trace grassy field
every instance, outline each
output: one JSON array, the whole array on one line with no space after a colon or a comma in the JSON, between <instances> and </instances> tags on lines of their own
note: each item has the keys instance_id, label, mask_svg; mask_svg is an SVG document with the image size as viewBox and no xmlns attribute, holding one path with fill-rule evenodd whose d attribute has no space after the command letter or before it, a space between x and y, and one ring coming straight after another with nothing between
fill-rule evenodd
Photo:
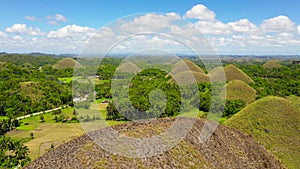
<instances>
[{"instance_id":1,"label":"grassy field","mask_svg":"<svg viewBox=\"0 0 300 169\"><path fill-rule=\"evenodd\" d=\"M30 152L29 157L33 160L37 158L44 153L51 149L51 145L55 147L83 134L89 131L88 128L95 129L95 127L100 128L113 125L125 123L124 121L106 121L106 109L107 103L101 103L99 104L92 104L89 110L81 109L77 110L80 112L77 117L89 115L90 117L97 116L101 118L100 120L96 120L91 122L80 122L82 123L70 122L65 123L59 122L55 122L53 114L49 113L42 114L44 118L44 122L41 122L41 115L33 116L26 118L21 120L21 124L16 130L10 131L7 135L17 138L25 138L30 140L24 144L29 148ZM74 108L70 108L62 109L62 113L66 117L73 117ZM34 139L30 139L32 132ZM5 118L4 116L0 118Z\"/></svg>"},{"instance_id":2,"label":"grassy field","mask_svg":"<svg viewBox=\"0 0 300 169\"><path fill-rule=\"evenodd\" d=\"M241 111L233 116L223 123L229 126L235 128L252 136L259 142L272 152L276 156L289 168L294 169L300 169L300 133L299 135L300 127L300 111L288 100L280 97L268 96L250 104Z\"/></svg>"}]
</instances>

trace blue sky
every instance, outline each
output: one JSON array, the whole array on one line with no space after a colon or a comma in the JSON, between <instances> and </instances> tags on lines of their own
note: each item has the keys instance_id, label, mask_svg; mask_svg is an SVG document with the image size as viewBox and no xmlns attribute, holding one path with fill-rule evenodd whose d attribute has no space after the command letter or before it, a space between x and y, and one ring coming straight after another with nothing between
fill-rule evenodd
<instances>
[{"instance_id":1,"label":"blue sky","mask_svg":"<svg viewBox=\"0 0 300 169\"><path fill-rule=\"evenodd\" d=\"M233 42L230 38L239 39L235 36L244 36L245 39L251 35L254 40L261 39L269 39L265 42L257 43L257 45L266 44L261 48L266 50L259 51L255 45L251 46L243 45L243 50L237 51L241 46L226 44L217 48L217 52L221 54L300 54L300 41L299 33L297 28L300 23L300 17L299 12L300 1L296 0L277 1L271 0L254 0L242 1L232 0L214 1L210 0L200 1L176 1L146 0L118 1L114 0L106 1L87 1L38 0L34 1L15 0L11 1L3 1L1 5L0 16L0 39L0 51L28 53L35 51L53 53L77 53L81 50L80 45L71 47L61 48L55 48L53 39L49 39L51 31L55 32L65 27L69 30L74 29L79 29L78 27L85 27L91 34L81 35L86 37L92 34L92 28L96 30L109 23L119 18L130 14L148 12L175 13L181 17L188 19L200 27L209 24L211 29L220 29L214 27L224 23L223 27L231 27L229 28L222 28L221 32L229 32L223 34L219 32L204 31L205 35L212 38L208 40L214 45L221 41ZM200 4L216 15L212 20L208 21L204 19L205 23L200 23L203 19L195 14L185 18L187 12L198 4ZM241 24L255 25L260 31L256 31L256 33L238 30L233 31L235 24L233 23L243 19L248 19ZM43 44L34 49L34 46L26 46L29 40L40 40ZM282 39L273 40L277 34L283 37L286 42L281 44ZM274 30L277 22L282 23L282 29ZM266 26L265 21L274 18L276 18L267 23L272 26ZM70 27L70 25L76 25L77 26ZM19 46L14 44L19 42ZM272 48L277 48L274 52ZM69 33L68 37L73 36ZM247 29L245 27L238 29ZM274 41L274 45L270 44ZM279 49L277 45L281 45ZM78 42L83 40L81 38Z\"/></svg>"}]
</instances>

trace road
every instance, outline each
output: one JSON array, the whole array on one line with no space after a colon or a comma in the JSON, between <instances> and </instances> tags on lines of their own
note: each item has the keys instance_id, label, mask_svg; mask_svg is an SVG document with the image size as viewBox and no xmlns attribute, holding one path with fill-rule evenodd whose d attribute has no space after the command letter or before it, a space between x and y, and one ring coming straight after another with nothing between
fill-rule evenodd
<instances>
[{"instance_id":1,"label":"road","mask_svg":"<svg viewBox=\"0 0 300 169\"><path fill-rule=\"evenodd\" d=\"M15 119L19 120L32 116L34 116L46 113L61 109L66 107L68 106L60 106L62 107L58 107L53 109L48 110L35 113L26 115L24 116L18 117Z\"/></svg>"}]
</instances>

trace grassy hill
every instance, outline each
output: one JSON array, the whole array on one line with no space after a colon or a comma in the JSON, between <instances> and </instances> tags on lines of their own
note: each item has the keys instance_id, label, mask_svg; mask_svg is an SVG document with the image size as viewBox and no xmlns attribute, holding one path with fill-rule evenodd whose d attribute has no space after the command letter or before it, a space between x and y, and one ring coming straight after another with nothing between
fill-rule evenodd
<instances>
[{"instance_id":1,"label":"grassy hill","mask_svg":"<svg viewBox=\"0 0 300 169\"><path fill-rule=\"evenodd\" d=\"M4 68L6 64L6 62L0 62L0 69Z\"/></svg>"},{"instance_id":2,"label":"grassy hill","mask_svg":"<svg viewBox=\"0 0 300 169\"><path fill-rule=\"evenodd\" d=\"M126 62L122 64L116 69L119 71L129 73L137 73L141 71L141 69L137 66L131 62Z\"/></svg>"},{"instance_id":3,"label":"grassy hill","mask_svg":"<svg viewBox=\"0 0 300 169\"><path fill-rule=\"evenodd\" d=\"M275 60L271 60L267 62L263 65L263 68L268 69L274 68L278 68L282 66L279 62L280 61Z\"/></svg>"},{"instance_id":4,"label":"grassy hill","mask_svg":"<svg viewBox=\"0 0 300 169\"><path fill-rule=\"evenodd\" d=\"M239 80L235 80L228 82L226 85L226 99L231 100L241 100L248 104L256 100L256 90L243 81Z\"/></svg>"},{"instance_id":5,"label":"grassy hill","mask_svg":"<svg viewBox=\"0 0 300 169\"><path fill-rule=\"evenodd\" d=\"M296 169L300 168L300 111L296 109L289 100L278 97L270 96L261 99L249 105L226 121L224 124L241 131L249 134L255 138L259 142L276 155L287 167L292 169Z\"/></svg>"},{"instance_id":6,"label":"grassy hill","mask_svg":"<svg viewBox=\"0 0 300 169\"><path fill-rule=\"evenodd\" d=\"M201 73L193 71L185 71L180 73L179 73L175 75L172 79L169 80L169 82L173 83L184 84L193 84L196 79L196 81L197 83L208 82L211 80L209 79L208 75Z\"/></svg>"},{"instance_id":7,"label":"grassy hill","mask_svg":"<svg viewBox=\"0 0 300 169\"><path fill-rule=\"evenodd\" d=\"M75 66L79 68L83 66L75 60L71 58L65 58L63 59L62 59L56 62L53 66L54 69L61 69L74 68Z\"/></svg>"},{"instance_id":8,"label":"grassy hill","mask_svg":"<svg viewBox=\"0 0 300 169\"><path fill-rule=\"evenodd\" d=\"M245 81L243 82L249 83L254 82L250 77L241 70L235 66L231 64L224 67L224 71L226 78L227 81L238 80ZM210 71L210 77L211 77L213 81L215 77L216 78L220 76L222 76L222 68L220 68L218 67Z\"/></svg>"},{"instance_id":9,"label":"grassy hill","mask_svg":"<svg viewBox=\"0 0 300 169\"><path fill-rule=\"evenodd\" d=\"M209 141L202 144L198 138L202 130L201 129L204 124L204 120L196 119L196 122L186 137L173 148L161 154L149 157L139 158L132 158L109 153L94 143L88 135L81 136L67 143L60 146L37 159L24 168L30 169L41 168L57 168L57 166L64 168L221 168L270 168L274 169L279 168L283 168L278 160L262 146L255 142L252 138L237 131L224 126L219 126L211 137ZM123 135L136 138L142 138L154 136L169 128L174 122L176 118L170 118L166 119L161 119L157 120L128 123L112 127ZM95 131L89 134L100 136L106 134L107 128ZM190 123L191 119L187 118L183 118L183 124ZM152 146L145 144L144 147L152 148Z\"/></svg>"},{"instance_id":10,"label":"grassy hill","mask_svg":"<svg viewBox=\"0 0 300 169\"><path fill-rule=\"evenodd\" d=\"M27 82L20 82L20 93L31 98L31 100L35 102L40 100L43 94L43 92L40 88L40 86L38 82L29 81Z\"/></svg>"},{"instance_id":11,"label":"grassy hill","mask_svg":"<svg viewBox=\"0 0 300 169\"><path fill-rule=\"evenodd\" d=\"M205 74L205 73L201 68L191 61L187 59L185 59L180 62L176 64L175 65L171 72L169 74L173 76L174 76L180 73L187 71L191 71L199 73L201 73Z\"/></svg>"}]
</instances>

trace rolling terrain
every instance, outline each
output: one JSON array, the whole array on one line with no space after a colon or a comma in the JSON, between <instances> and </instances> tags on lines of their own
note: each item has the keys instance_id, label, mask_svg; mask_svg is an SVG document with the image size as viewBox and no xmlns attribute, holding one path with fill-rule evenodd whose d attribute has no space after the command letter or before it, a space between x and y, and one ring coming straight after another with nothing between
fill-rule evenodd
<instances>
[{"instance_id":1,"label":"rolling terrain","mask_svg":"<svg viewBox=\"0 0 300 169\"><path fill-rule=\"evenodd\" d=\"M141 158L131 158L117 155L106 151L95 144L88 135L81 136L45 154L25 167L26 169L47 168L76 168L270 168L274 169L279 168L284 168L277 159L262 146L257 143L250 137L237 131L224 126L219 126L213 134L208 142L200 143L198 138L205 121L197 119L195 124L186 137L181 142L171 149L159 155ZM155 136L171 126L175 119L169 118L167 119L160 119L153 121L133 122L112 127L119 132L130 137L141 138ZM96 135L105 132L105 128L89 134ZM187 123L191 119L185 118Z\"/></svg>"},{"instance_id":2,"label":"rolling terrain","mask_svg":"<svg viewBox=\"0 0 300 169\"><path fill-rule=\"evenodd\" d=\"M233 116L223 124L239 130L250 135L269 150L281 160L287 167L292 169L296 169L300 168L300 111L288 100L280 97L268 96L250 104L241 111Z\"/></svg>"}]
</instances>

